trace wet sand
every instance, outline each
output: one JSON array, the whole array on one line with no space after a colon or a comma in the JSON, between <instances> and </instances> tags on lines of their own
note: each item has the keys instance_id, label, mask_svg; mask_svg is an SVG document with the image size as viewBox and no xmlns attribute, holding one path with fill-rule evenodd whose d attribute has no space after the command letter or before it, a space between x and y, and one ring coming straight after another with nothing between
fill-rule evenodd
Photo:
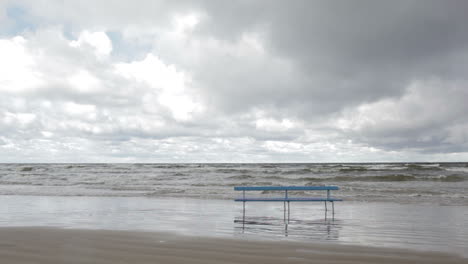
<instances>
[{"instance_id":1,"label":"wet sand","mask_svg":"<svg viewBox=\"0 0 468 264\"><path fill-rule=\"evenodd\" d=\"M273 263L447 263L467 263L468 259L457 256L453 254L405 250L399 249L297 242L291 241L259 241L243 239L211 238L205 238L190 236L182 236L166 233L125 231L84 230L72 229L18 227L5 227L0 229L0 235L3 239L0 243L0 258L2 262L11 264L22 263L138 263Z\"/></svg>"}]
</instances>

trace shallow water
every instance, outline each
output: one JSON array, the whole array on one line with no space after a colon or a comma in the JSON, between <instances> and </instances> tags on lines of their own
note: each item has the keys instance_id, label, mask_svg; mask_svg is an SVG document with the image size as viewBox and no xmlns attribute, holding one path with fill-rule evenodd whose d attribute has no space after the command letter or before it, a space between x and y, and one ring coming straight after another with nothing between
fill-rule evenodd
<instances>
[{"instance_id":1,"label":"shallow water","mask_svg":"<svg viewBox=\"0 0 468 264\"><path fill-rule=\"evenodd\" d=\"M450 252L467 255L464 251L468 246L468 206L446 206L413 204L348 202L336 203L334 218L329 210L326 214L322 203L291 203L291 217L288 225L284 224L282 203L247 203L246 212L246 225L242 223L242 204L227 200L217 200L178 198L114 197L64 197L42 196L0 196L0 226L37 226L71 228L126 230L140 230L173 232L186 235L249 238L273 240L294 240L329 243L339 243Z\"/></svg>"}]
</instances>

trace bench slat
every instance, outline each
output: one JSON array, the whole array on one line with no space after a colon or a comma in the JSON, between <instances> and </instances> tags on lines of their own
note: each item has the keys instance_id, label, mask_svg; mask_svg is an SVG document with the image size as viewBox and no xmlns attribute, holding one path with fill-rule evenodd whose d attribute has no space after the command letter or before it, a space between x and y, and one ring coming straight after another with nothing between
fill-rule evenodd
<instances>
[{"instance_id":1,"label":"bench slat","mask_svg":"<svg viewBox=\"0 0 468 264\"><path fill-rule=\"evenodd\" d=\"M329 198L301 197L296 197L286 198L282 197L284 198L238 198L233 201L240 202L279 202L284 201L282 202L295 201L299 202L302 201L304 202L309 201L326 201L330 202L337 201L342 201L342 199L334 198Z\"/></svg>"},{"instance_id":2,"label":"bench slat","mask_svg":"<svg viewBox=\"0 0 468 264\"><path fill-rule=\"evenodd\" d=\"M238 186L234 187L235 192L236 191L276 191L297 190L304 190L302 191L309 190L339 190L339 187L335 186Z\"/></svg>"}]
</instances>

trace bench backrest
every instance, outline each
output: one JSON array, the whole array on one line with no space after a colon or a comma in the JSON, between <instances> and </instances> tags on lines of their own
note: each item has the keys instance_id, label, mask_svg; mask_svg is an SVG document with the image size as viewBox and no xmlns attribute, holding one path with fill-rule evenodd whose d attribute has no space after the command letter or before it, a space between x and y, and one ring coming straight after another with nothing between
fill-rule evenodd
<instances>
[{"instance_id":1,"label":"bench backrest","mask_svg":"<svg viewBox=\"0 0 468 264\"><path fill-rule=\"evenodd\" d=\"M304 191L309 190L339 190L339 187L335 186L238 186L234 187L235 192L236 191L277 191L296 190L300 190Z\"/></svg>"}]
</instances>

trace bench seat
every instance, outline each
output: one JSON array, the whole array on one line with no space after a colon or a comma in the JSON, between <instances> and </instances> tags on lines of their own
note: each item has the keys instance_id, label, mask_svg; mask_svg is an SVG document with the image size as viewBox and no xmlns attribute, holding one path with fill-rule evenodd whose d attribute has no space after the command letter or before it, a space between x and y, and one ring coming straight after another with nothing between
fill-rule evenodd
<instances>
[{"instance_id":1,"label":"bench seat","mask_svg":"<svg viewBox=\"0 0 468 264\"><path fill-rule=\"evenodd\" d=\"M238 186L233 188L236 191L288 191L286 190L293 191L310 191L331 190L338 190L340 189L336 186Z\"/></svg>"},{"instance_id":2,"label":"bench seat","mask_svg":"<svg viewBox=\"0 0 468 264\"><path fill-rule=\"evenodd\" d=\"M309 201L311 201L322 202L320 201L327 202L342 201L342 199L334 198L311 197L292 197L284 198L286 197L274 198L268 198L264 197L258 198L254 198L248 197L250 198L237 198L233 201L240 202L282 202L280 201L287 202L293 201L297 202L304 201L304 202Z\"/></svg>"}]
</instances>

